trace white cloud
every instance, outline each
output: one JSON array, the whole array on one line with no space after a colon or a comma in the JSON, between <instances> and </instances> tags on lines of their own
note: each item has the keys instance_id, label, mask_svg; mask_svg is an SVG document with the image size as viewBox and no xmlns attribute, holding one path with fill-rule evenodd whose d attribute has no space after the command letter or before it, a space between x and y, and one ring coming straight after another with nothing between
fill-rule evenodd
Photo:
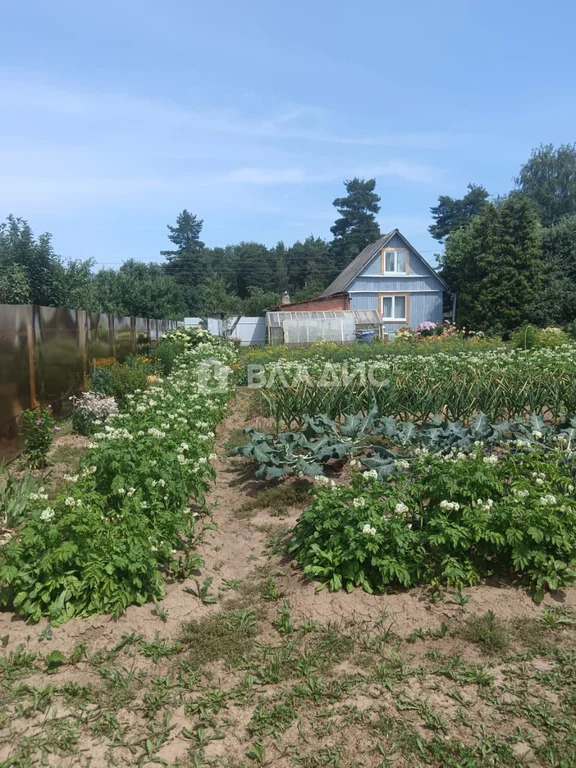
<instances>
[{"instance_id":1,"label":"white cloud","mask_svg":"<svg viewBox=\"0 0 576 768\"><path fill-rule=\"evenodd\" d=\"M411 148L440 140L434 134L370 135L346 136L337 134L338 117L319 107L300 105L278 105L265 114L263 108L244 113L236 109L201 109L165 99L91 89L66 87L35 77L0 77L0 102L3 106L3 119L0 123L0 204L4 211L27 215L58 212L67 215L92 206L147 211L195 205L203 214L226 207L228 217L245 210L288 209L299 218L307 219L305 186L336 183L355 176L376 177L380 184L428 185L443 179L442 170L410 158ZM405 147L400 158L394 145ZM293 195L290 206L283 194Z\"/></svg>"},{"instance_id":2,"label":"white cloud","mask_svg":"<svg viewBox=\"0 0 576 768\"><path fill-rule=\"evenodd\" d=\"M401 160L393 160L378 165L361 167L355 166L333 168L325 172L306 171L301 168L291 168L273 169L253 167L239 168L231 171L221 176L221 181L236 183L260 185L293 184L322 183L336 181L357 176L366 178L385 177L400 179L404 181L423 184L436 183L442 174L440 170L428 165Z\"/></svg>"}]
</instances>

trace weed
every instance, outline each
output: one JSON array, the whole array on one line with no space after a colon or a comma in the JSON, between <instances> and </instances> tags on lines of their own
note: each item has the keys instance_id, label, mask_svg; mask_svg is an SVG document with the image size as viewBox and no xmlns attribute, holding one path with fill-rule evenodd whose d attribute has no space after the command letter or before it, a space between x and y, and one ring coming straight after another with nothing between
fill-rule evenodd
<instances>
[{"instance_id":1,"label":"weed","mask_svg":"<svg viewBox=\"0 0 576 768\"><path fill-rule=\"evenodd\" d=\"M153 641L149 642L143 641L140 642L140 652L145 656L151 658L156 665L162 658L168 658L182 651L182 645L178 640L171 644L167 640L156 635Z\"/></svg>"},{"instance_id":2,"label":"weed","mask_svg":"<svg viewBox=\"0 0 576 768\"><path fill-rule=\"evenodd\" d=\"M249 437L247 433L243 429L239 428L234 428L230 433L228 439L225 444L225 449L226 453L236 448L246 445L249 441Z\"/></svg>"},{"instance_id":3,"label":"weed","mask_svg":"<svg viewBox=\"0 0 576 768\"><path fill-rule=\"evenodd\" d=\"M562 628L576 625L574 619L562 612L556 610L547 609L538 620L546 627L552 629Z\"/></svg>"},{"instance_id":4,"label":"weed","mask_svg":"<svg viewBox=\"0 0 576 768\"><path fill-rule=\"evenodd\" d=\"M274 623L275 626L280 634L290 634L295 631L291 620L290 611L290 603L288 600L284 600L281 606L277 610L278 615Z\"/></svg>"},{"instance_id":5,"label":"weed","mask_svg":"<svg viewBox=\"0 0 576 768\"><path fill-rule=\"evenodd\" d=\"M268 600L274 601L279 599L283 596L278 589L275 580L273 576L269 576L265 583L265 585L262 594L263 599Z\"/></svg>"},{"instance_id":6,"label":"weed","mask_svg":"<svg viewBox=\"0 0 576 768\"><path fill-rule=\"evenodd\" d=\"M210 588L213 582L213 577L208 577L200 584L198 579L194 578L193 580L197 588L189 587L185 587L184 591L197 597L205 605L218 603L218 599L214 596L210 594Z\"/></svg>"},{"instance_id":7,"label":"weed","mask_svg":"<svg viewBox=\"0 0 576 768\"><path fill-rule=\"evenodd\" d=\"M252 648L256 631L256 618L253 611L224 612L213 615L200 620L192 620L184 625L182 631L182 643L188 652L186 661L193 668L200 668L209 663L221 659L226 659L231 663L238 663L240 657Z\"/></svg>"},{"instance_id":8,"label":"weed","mask_svg":"<svg viewBox=\"0 0 576 768\"><path fill-rule=\"evenodd\" d=\"M32 671L34 662L37 656L37 653L27 652L24 644L19 644L15 651L11 651L7 657L0 657L0 669L7 679L15 679L24 675L28 672Z\"/></svg>"},{"instance_id":9,"label":"weed","mask_svg":"<svg viewBox=\"0 0 576 768\"><path fill-rule=\"evenodd\" d=\"M222 708L227 708L226 700L227 696L226 691L215 689L208 689L202 693L201 698L188 703L185 708L186 714L192 714L197 715L203 720L209 720L215 715L219 713Z\"/></svg>"},{"instance_id":10,"label":"weed","mask_svg":"<svg viewBox=\"0 0 576 768\"><path fill-rule=\"evenodd\" d=\"M45 658L46 670L50 673L55 671L64 664L67 662L66 658L64 654L58 650L55 650L47 654Z\"/></svg>"},{"instance_id":11,"label":"weed","mask_svg":"<svg viewBox=\"0 0 576 768\"><path fill-rule=\"evenodd\" d=\"M291 703L272 704L268 702L261 702L257 707L253 715L248 728L249 732L255 734L260 734L266 736L272 736L277 739L291 724L297 718L297 713Z\"/></svg>"},{"instance_id":12,"label":"weed","mask_svg":"<svg viewBox=\"0 0 576 768\"><path fill-rule=\"evenodd\" d=\"M465 624L457 633L463 638L480 646L484 652L491 654L502 652L508 647L510 639L506 625L491 611L479 616L471 616L467 618Z\"/></svg>"},{"instance_id":13,"label":"weed","mask_svg":"<svg viewBox=\"0 0 576 768\"><path fill-rule=\"evenodd\" d=\"M170 701L172 692L174 686L170 677L152 677L150 681L150 686L144 695L143 700L143 707L145 716L148 720L155 715L160 709L165 709Z\"/></svg>"},{"instance_id":14,"label":"weed","mask_svg":"<svg viewBox=\"0 0 576 768\"><path fill-rule=\"evenodd\" d=\"M154 602L154 611L157 617L161 619L161 621L166 622L169 616L169 613L167 609L162 607L155 599Z\"/></svg>"},{"instance_id":15,"label":"weed","mask_svg":"<svg viewBox=\"0 0 576 768\"><path fill-rule=\"evenodd\" d=\"M280 511L284 512L288 507L300 507L306 505L309 501L309 495L310 484L302 481L300 481L290 484L283 484L269 487L262 490L252 499L243 505L238 512L249 512L260 509L273 509L277 512Z\"/></svg>"},{"instance_id":16,"label":"weed","mask_svg":"<svg viewBox=\"0 0 576 768\"><path fill-rule=\"evenodd\" d=\"M284 554L286 550L287 536L291 530L291 526L281 525L274 525L272 526L263 526L261 529L271 533L266 543L264 553L269 557Z\"/></svg>"},{"instance_id":17,"label":"weed","mask_svg":"<svg viewBox=\"0 0 576 768\"><path fill-rule=\"evenodd\" d=\"M223 579L222 582L225 589L229 589L235 591L237 591L244 580L242 579Z\"/></svg>"},{"instance_id":18,"label":"weed","mask_svg":"<svg viewBox=\"0 0 576 768\"><path fill-rule=\"evenodd\" d=\"M462 612L466 612L466 606L470 599L472 595L466 595L461 592L462 591L458 591L450 596L450 602L454 603L460 607Z\"/></svg>"}]
</instances>

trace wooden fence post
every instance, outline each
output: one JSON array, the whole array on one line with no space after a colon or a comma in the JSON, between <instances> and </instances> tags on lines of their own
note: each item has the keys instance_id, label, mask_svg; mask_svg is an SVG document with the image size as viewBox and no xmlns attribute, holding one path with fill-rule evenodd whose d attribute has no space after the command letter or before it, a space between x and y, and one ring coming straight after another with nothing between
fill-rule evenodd
<instances>
[{"instance_id":1,"label":"wooden fence post","mask_svg":"<svg viewBox=\"0 0 576 768\"><path fill-rule=\"evenodd\" d=\"M34 314L35 307L32 308L32 317L31 321L27 322L26 331L27 329L27 345L29 369L30 408L37 408L39 405L36 394L36 373L35 350Z\"/></svg>"}]
</instances>

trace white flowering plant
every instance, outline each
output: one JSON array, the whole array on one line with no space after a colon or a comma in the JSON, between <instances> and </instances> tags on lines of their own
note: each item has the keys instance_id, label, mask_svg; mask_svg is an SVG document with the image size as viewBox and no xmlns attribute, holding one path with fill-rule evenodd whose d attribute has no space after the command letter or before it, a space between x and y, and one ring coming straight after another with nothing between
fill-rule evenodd
<instances>
[{"instance_id":1,"label":"white flowering plant","mask_svg":"<svg viewBox=\"0 0 576 768\"><path fill-rule=\"evenodd\" d=\"M70 396L73 408L72 415L72 425L75 432L85 436L91 436L109 417L118 413L118 407L114 398L97 392L84 392L79 396Z\"/></svg>"},{"instance_id":2,"label":"white flowering plant","mask_svg":"<svg viewBox=\"0 0 576 768\"><path fill-rule=\"evenodd\" d=\"M229 350L200 344L181 353L172 375L144 390L128 393L123 412L113 415L95 432L77 477L70 477L59 496L49 502L43 497L31 501L28 523L0 551L0 604L10 606L31 622L47 615L54 626L74 617L107 612L118 617L129 604L139 604L162 597L165 576L180 577L203 563L193 550L198 527L191 503L202 508L213 471L215 428L224 415L232 390L218 384L211 392L209 379L198 380L198 373L208 353L226 363L230 358Z\"/></svg>"},{"instance_id":3,"label":"white flowering plant","mask_svg":"<svg viewBox=\"0 0 576 768\"><path fill-rule=\"evenodd\" d=\"M361 587L369 592L382 592L391 587L443 583L458 588L477 583L486 576L511 576L532 589L537 600L547 591L571 584L576 580L576 526L575 463L573 454L555 450L522 451L504 456L491 455L489 463L481 446L467 455L455 456L424 455L413 459L410 472L397 472L392 483L381 482L375 469L354 475L349 486L317 486L312 492L313 504L300 516L287 546L309 577L332 589Z\"/></svg>"}]
</instances>

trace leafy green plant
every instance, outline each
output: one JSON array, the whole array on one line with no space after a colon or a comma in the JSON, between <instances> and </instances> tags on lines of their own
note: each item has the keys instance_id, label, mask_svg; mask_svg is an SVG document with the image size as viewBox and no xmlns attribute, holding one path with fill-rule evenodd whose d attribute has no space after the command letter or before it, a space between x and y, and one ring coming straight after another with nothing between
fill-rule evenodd
<instances>
[{"instance_id":1,"label":"leafy green plant","mask_svg":"<svg viewBox=\"0 0 576 768\"><path fill-rule=\"evenodd\" d=\"M27 470L19 477L12 473L4 465L0 464L0 546L10 540L14 534L14 530L26 520L29 506L33 496L44 495L44 487L38 486L37 481L31 473Z\"/></svg>"},{"instance_id":2,"label":"leafy green plant","mask_svg":"<svg viewBox=\"0 0 576 768\"><path fill-rule=\"evenodd\" d=\"M344 415L341 424L323 415L303 418L302 430L272 434L263 434L250 427L244 430L250 441L229 451L229 455L239 455L251 459L257 467L255 474L259 479L279 479L291 474L300 474L312 477L322 474L326 467L356 457L366 468L375 470L382 480L392 474L420 449L435 453L445 453L452 450L468 450L479 442L487 446L509 444L518 447L545 445L552 447L561 445L569 450L576 442L576 417L567 417L555 424L546 423L540 415L532 414L527 422L507 420L493 425L485 414L478 412L467 426L435 415L430 421L420 424L410 421L399 421L390 417L379 417L375 409L366 414Z\"/></svg>"},{"instance_id":3,"label":"leafy green plant","mask_svg":"<svg viewBox=\"0 0 576 768\"><path fill-rule=\"evenodd\" d=\"M182 648L182 644L178 641L176 641L171 645L166 638L160 638L157 634L152 642L142 641L140 643L140 651L143 655L152 659L156 665L162 658L169 658L174 655L181 652Z\"/></svg>"},{"instance_id":4,"label":"leafy green plant","mask_svg":"<svg viewBox=\"0 0 576 768\"><path fill-rule=\"evenodd\" d=\"M48 672L53 672L66 663L67 660L65 655L59 650L54 650L46 655L45 660L46 668Z\"/></svg>"},{"instance_id":5,"label":"leafy green plant","mask_svg":"<svg viewBox=\"0 0 576 768\"><path fill-rule=\"evenodd\" d=\"M47 463L47 457L54 439L54 433L59 429L55 424L52 412L51 405L44 408L30 409L22 412L22 422L24 434L25 447L29 465L36 469L45 467Z\"/></svg>"},{"instance_id":6,"label":"leafy green plant","mask_svg":"<svg viewBox=\"0 0 576 768\"><path fill-rule=\"evenodd\" d=\"M212 380L202 375L206 350L199 345L181 355L176 372L143 392L127 393L124 411L92 437L93 443L83 459L77 477L70 480L53 501L40 493L29 505L26 524L3 546L0 567L0 604L9 606L31 622L47 616L54 627L74 616L84 616L106 612L118 617L128 605L162 599L165 576L180 577L203 561L192 552L196 538L196 520L189 506L191 497L201 507L214 472L211 465L214 429L224 413L231 391L227 386L212 387ZM225 363L233 359L234 350L223 345L209 350Z\"/></svg>"},{"instance_id":7,"label":"leafy green plant","mask_svg":"<svg viewBox=\"0 0 576 768\"><path fill-rule=\"evenodd\" d=\"M196 588L192 587L185 587L184 591L197 597L205 605L218 603L218 599L214 596L210 594L210 589L213 582L213 577L206 577L202 583L197 579L193 578Z\"/></svg>"},{"instance_id":8,"label":"leafy green plant","mask_svg":"<svg viewBox=\"0 0 576 768\"><path fill-rule=\"evenodd\" d=\"M418 583L449 583L458 589L477 582L485 575L515 572L531 586L537 600L546 592L576 581L576 504L572 463L562 451L542 450L518 452L501 459L476 447L470 454L416 457L411 463L411 473L398 472L393 485L379 482L376 472L353 476L350 487L320 487L313 492L313 503L299 518L288 547L304 568L306 574L333 589L361 587L370 592L385 590L388 585L411 586Z\"/></svg>"},{"instance_id":9,"label":"leafy green plant","mask_svg":"<svg viewBox=\"0 0 576 768\"><path fill-rule=\"evenodd\" d=\"M139 390L145 390L148 383L149 367L136 359L130 364L122 364L116 363L110 367L111 383L112 394L120 408L125 408L130 397Z\"/></svg>"},{"instance_id":10,"label":"leafy green plant","mask_svg":"<svg viewBox=\"0 0 576 768\"><path fill-rule=\"evenodd\" d=\"M464 594L460 591L458 591L451 595L450 600L461 608L461 611L464 613L466 610L466 606L471 598L471 594Z\"/></svg>"},{"instance_id":11,"label":"leafy green plant","mask_svg":"<svg viewBox=\"0 0 576 768\"><path fill-rule=\"evenodd\" d=\"M112 377L112 373L110 367L95 367L88 378L88 390L95 393L105 396L112 396L114 392Z\"/></svg>"}]
</instances>

